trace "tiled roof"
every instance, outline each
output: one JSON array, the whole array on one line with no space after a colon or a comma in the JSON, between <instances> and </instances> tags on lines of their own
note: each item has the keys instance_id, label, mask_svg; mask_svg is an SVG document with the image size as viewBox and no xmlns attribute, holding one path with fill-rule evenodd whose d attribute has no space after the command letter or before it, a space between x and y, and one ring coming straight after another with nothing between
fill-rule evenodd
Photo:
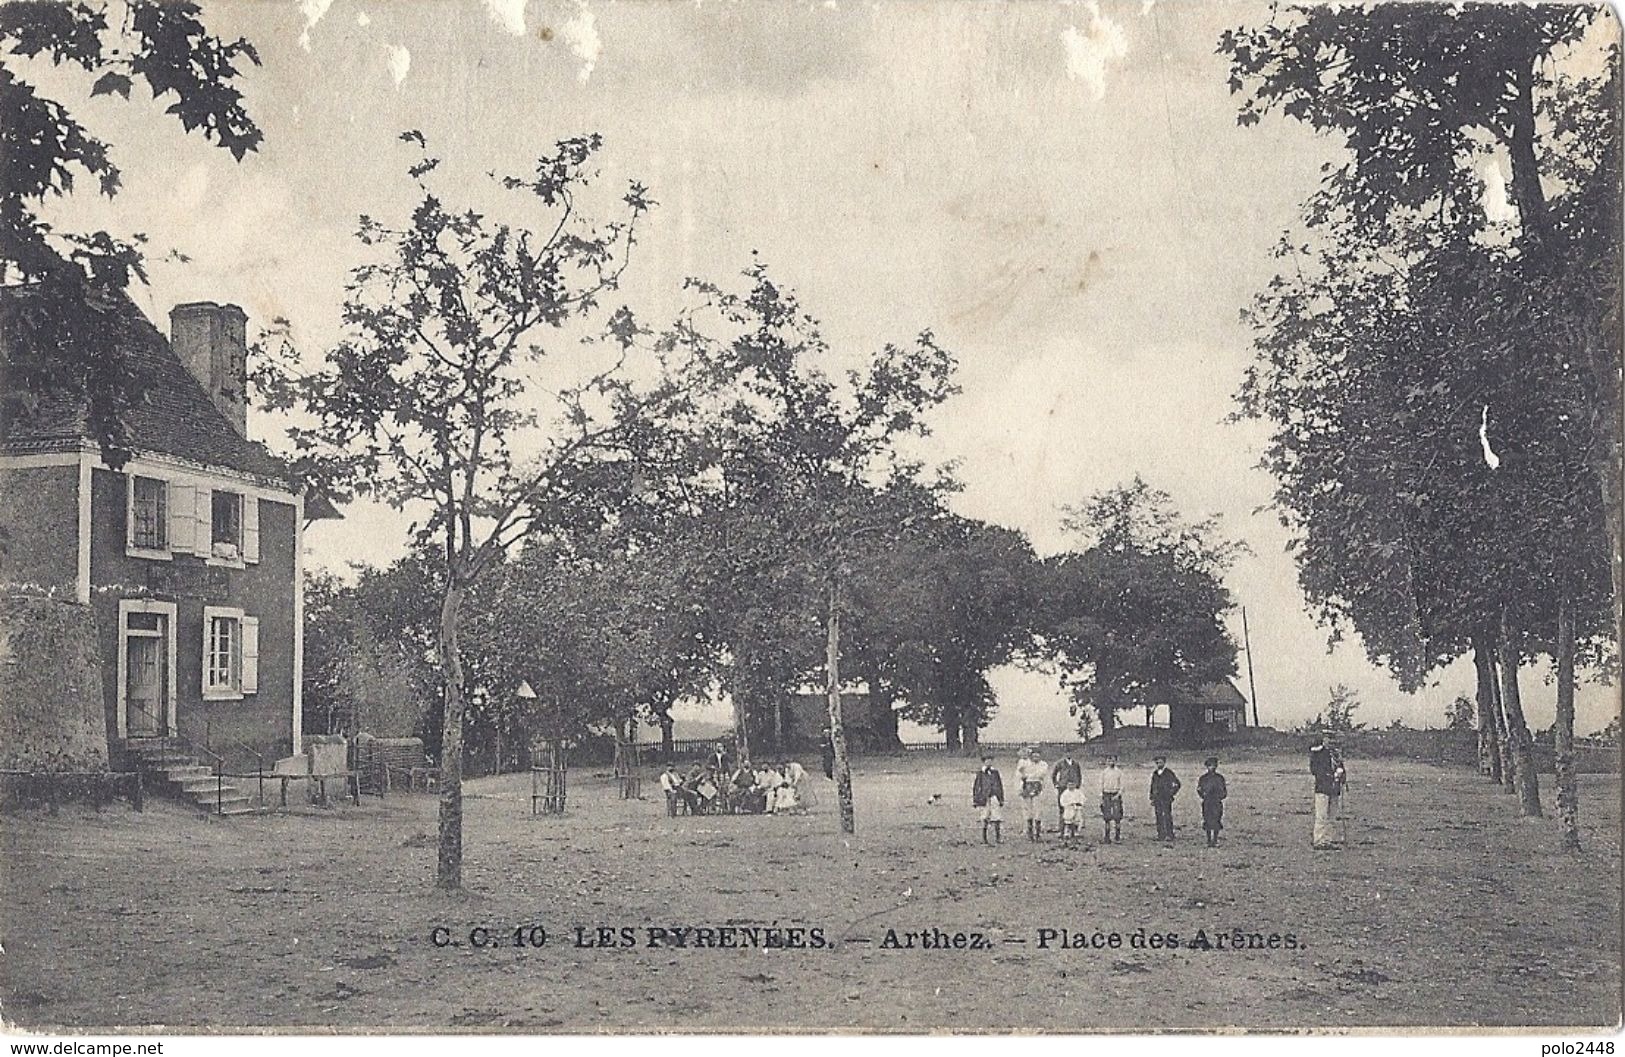
<instances>
[{"instance_id":1,"label":"tiled roof","mask_svg":"<svg viewBox=\"0 0 1625 1057\"><path fill-rule=\"evenodd\" d=\"M1247 700L1229 679L1207 682L1195 687L1183 686L1161 687L1155 694L1147 696L1146 700L1160 704L1232 710L1246 708Z\"/></svg>"},{"instance_id":2,"label":"tiled roof","mask_svg":"<svg viewBox=\"0 0 1625 1057\"><path fill-rule=\"evenodd\" d=\"M126 302L123 349L145 388L145 399L124 414L132 449L139 453L166 455L206 466L233 470L288 486L291 469L262 445L242 436L216 406L198 381L174 353L168 341L132 303ZM46 398L30 413L15 413L0 444L0 453L13 454L77 450L92 438L86 427L86 410L82 401ZM16 298L14 289L0 292L0 296Z\"/></svg>"}]
</instances>

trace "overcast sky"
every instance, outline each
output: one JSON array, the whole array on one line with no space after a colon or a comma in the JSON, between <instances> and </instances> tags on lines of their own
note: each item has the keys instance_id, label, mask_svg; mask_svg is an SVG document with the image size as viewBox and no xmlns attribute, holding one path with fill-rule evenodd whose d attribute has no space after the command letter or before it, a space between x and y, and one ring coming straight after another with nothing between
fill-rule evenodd
<instances>
[{"instance_id":1,"label":"overcast sky","mask_svg":"<svg viewBox=\"0 0 1625 1057\"><path fill-rule=\"evenodd\" d=\"M83 110L125 169L124 191L111 207L83 193L70 206L73 221L141 231L192 260L157 264L139 302L163 326L170 304L196 298L241 303L255 324L283 315L308 349L335 339L345 274L361 257L352 233L358 213L399 217L412 200L400 130L419 128L447 162L448 181L475 183L485 171L519 172L560 137L599 131L605 187L640 179L656 199L622 295L647 320L670 318L686 275L731 281L757 251L776 277L794 287L841 355L854 357L930 326L960 360L962 393L938 416L927 454L960 463L959 512L1023 529L1042 553L1065 546L1058 508L1140 473L1193 517L1221 513L1225 531L1253 547L1229 579L1250 623L1262 720L1284 727L1319 712L1336 681L1361 691L1364 721L1440 725L1447 700L1472 687L1471 665L1457 665L1426 693L1408 698L1351 643L1327 654L1325 633L1306 615L1282 528L1266 511L1273 482L1256 467L1263 429L1224 423L1251 348L1237 313L1272 274L1269 251L1337 146L1279 118L1241 130L1215 43L1222 28L1267 19L1267 4L893 2L880 4L480 2L289 1L206 5L215 32L250 38L265 62L241 81L265 146L239 166L142 106L102 97ZM307 547L316 566L391 559L406 522L390 511L354 505L343 522L315 525ZM1072 727L1062 697L1039 675L1000 673L1000 711L984 737L1062 736ZM1577 727L1589 734L1615 713L1614 691L1583 688ZM1554 697L1542 671L1525 676L1531 723L1550 724ZM274 444L280 423L256 414L250 428Z\"/></svg>"}]
</instances>

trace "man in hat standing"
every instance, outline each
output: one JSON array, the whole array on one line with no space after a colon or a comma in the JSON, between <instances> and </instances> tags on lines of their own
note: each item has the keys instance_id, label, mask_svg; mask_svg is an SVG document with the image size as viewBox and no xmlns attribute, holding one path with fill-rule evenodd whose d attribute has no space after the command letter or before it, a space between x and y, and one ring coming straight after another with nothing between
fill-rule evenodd
<instances>
[{"instance_id":1,"label":"man in hat standing","mask_svg":"<svg viewBox=\"0 0 1625 1057\"><path fill-rule=\"evenodd\" d=\"M1051 769L1051 780L1056 792L1060 822L1065 823L1065 807L1060 803L1063 793L1070 788L1082 789L1082 768L1069 749L1064 751L1062 757Z\"/></svg>"},{"instance_id":2,"label":"man in hat standing","mask_svg":"<svg viewBox=\"0 0 1625 1057\"><path fill-rule=\"evenodd\" d=\"M1020 795L1026 827L1027 839L1037 842L1041 837L1041 820L1038 814L1038 804L1049 773L1049 766L1042 760L1037 746L1029 746L1024 750L1025 758L1018 761L1016 774L1020 785Z\"/></svg>"},{"instance_id":3,"label":"man in hat standing","mask_svg":"<svg viewBox=\"0 0 1625 1057\"><path fill-rule=\"evenodd\" d=\"M1166 755L1156 755L1154 759L1154 768L1150 781L1150 797L1155 813L1159 841L1171 843L1174 839L1173 803L1181 786L1180 780L1167 765Z\"/></svg>"},{"instance_id":4,"label":"man in hat standing","mask_svg":"<svg viewBox=\"0 0 1625 1057\"><path fill-rule=\"evenodd\" d=\"M1340 845L1336 825L1339 815L1339 801L1345 778L1343 763L1336 750L1333 737L1327 732L1317 736L1309 754L1309 769L1314 779L1314 821L1312 835L1312 847L1317 850L1337 849Z\"/></svg>"},{"instance_id":5,"label":"man in hat standing","mask_svg":"<svg viewBox=\"0 0 1625 1057\"><path fill-rule=\"evenodd\" d=\"M1223 803L1227 795L1226 779L1218 771L1219 760L1217 756L1210 756L1203 762L1207 771L1198 778L1197 793L1201 803L1204 830L1209 848L1216 846L1222 829Z\"/></svg>"},{"instance_id":6,"label":"man in hat standing","mask_svg":"<svg viewBox=\"0 0 1625 1057\"><path fill-rule=\"evenodd\" d=\"M978 811L982 824L982 836L984 843L1002 843L1002 809L1004 794L1001 775L993 765L993 756L989 753L984 753L981 760L981 768L977 773L973 783L973 805ZM989 842L990 826L994 840Z\"/></svg>"}]
</instances>

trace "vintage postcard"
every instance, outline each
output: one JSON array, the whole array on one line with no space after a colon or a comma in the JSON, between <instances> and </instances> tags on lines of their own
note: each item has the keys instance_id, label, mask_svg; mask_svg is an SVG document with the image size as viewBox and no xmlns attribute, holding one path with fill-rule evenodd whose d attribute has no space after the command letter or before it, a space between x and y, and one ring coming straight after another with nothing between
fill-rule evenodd
<instances>
[{"instance_id":1,"label":"vintage postcard","mask_svg":"<svg viewBox=\"0 0 1625 1057\"><path fill-rule=\"evenodd\" d=\"M1000 2L800 0L7 0L0 19L0 1019L12 1036L124 1033L1539 1033L1599 1055L1621 1023L1621 20L1601 3Z\"/></svg>"}]
</instances>

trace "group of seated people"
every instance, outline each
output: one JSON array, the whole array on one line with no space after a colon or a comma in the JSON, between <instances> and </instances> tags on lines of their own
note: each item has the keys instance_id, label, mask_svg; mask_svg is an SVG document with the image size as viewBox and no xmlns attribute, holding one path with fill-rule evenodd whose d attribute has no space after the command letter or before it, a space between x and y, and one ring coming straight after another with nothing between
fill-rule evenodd
<instances>
[{"instance_id":1,"label":"group of seated people","mask_svg":"<svg viewBox=\"0 0 1625 1057\"><path fill-rule=\"evenodd\" d=\"M787 760L757 766L743 758L736 764L720 746L706 761L693 764L685 774L669 763L661 775L661 787L666 796L668 815L689 814L785 813L804 812L812 803L813 793L807 772L798 762Z\"/></svg>"}]
</instances>

